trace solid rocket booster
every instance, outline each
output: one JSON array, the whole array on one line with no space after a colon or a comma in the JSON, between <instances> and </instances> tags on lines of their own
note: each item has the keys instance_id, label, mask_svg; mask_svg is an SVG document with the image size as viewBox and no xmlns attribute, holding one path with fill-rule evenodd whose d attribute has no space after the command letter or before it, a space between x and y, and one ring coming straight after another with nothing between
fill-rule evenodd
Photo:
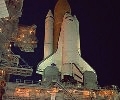
<instances>
[{"instance_id":1,"label":"solid rocket booster","mask_svg":"<svg viewBox=\"0 0 120 100\"><path fill-rule=\"evenodd\" d=\"M63 19L62 28L61 28L63 32L64 36L63 34L63 55L64 55L63 59L63 63L72 63L77 61L77 58L76 58L78 54L77 49L78 49L77 38L78 40L78 35L77 31L76 24L73 17L70 15L72 14L66 13ZM74 40L73 38L74 36Z\"/></svg>"},{"instance_id":2,"label":"solid rocket booster","mask_svg":"<svg viewBox=\"0 0 120 100\"><path fill-rule=\"evenodd\" d=\"M76 16L74 14L74 19L76 26L77 30L76 28L76 31L78 35L77 43L78 45L78 52L81 57L81 53L80 42L80 37L79 26L79 22Z\"/></svg>"},{"instance_id":3,"label":"solid rocket booster","mask_svg":"<svg viewBox=\"0 0 120 100\"><path fill-rule=\"evenodd\" d=\"M64 75L68 75L72 76L73 72L73 67L72 63L76 63L78 61L77 56L79 55L77 51L78 51L78 45L77 43L78 39L77 41L78 37L78 32L77 27L78 29L76 22L74 18L70 13L66 13L64 16L63 21L61 28L61 31L63 35L62 40L63 38L62 42L63 46L62 47L62 56L64 56L62 60L63 60L62 63L63 61L62 74L62 79ZM74 40L73 38L74 36Z\"/></svg>"},{"instance_id":4,"label":"solid rocket booster","mask_svg":"<svg viewBox=\"0 0 120 100\"><path fill-rule=\"evenodd\" d=\"M53 15L51 11L50 9L46 17L45 22L45 35L44 48L44 59L49 56L49 55L53 53L53 26L54 20Z\"/></svg>"}]
</instances>

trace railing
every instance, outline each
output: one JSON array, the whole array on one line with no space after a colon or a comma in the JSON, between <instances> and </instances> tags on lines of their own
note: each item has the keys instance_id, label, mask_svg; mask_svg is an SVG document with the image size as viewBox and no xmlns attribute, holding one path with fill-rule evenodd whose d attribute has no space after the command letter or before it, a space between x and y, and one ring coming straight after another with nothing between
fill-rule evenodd
<instances>
[{"instance_id":1,"label":"railing","mask_svg":"<svg viewBox=\"0 0 120 100\"><path fill-rule=\"evenodd\" d=\"M33 69L31 68L27 69L29 68L25 68L21 67L23 68L15 67L4 67L5 72L8 74L18 75L25 76L31 76L33 71Z\"/></svg>"},{"instance_id":2,"label":"railing","mask_svg":"<svg viewBox=\"0 0 120 100\"><path fill-rule=\"evenodd\" d=\"M56 82L56 83L60 88L64 90L65 94L66 92L67 94L72 100L76 100L75 97L74 98L70 92L65 89L67 88L63 88L65 87L61 84L59 83L61 82Z\"/></svg>"}]
</instances>

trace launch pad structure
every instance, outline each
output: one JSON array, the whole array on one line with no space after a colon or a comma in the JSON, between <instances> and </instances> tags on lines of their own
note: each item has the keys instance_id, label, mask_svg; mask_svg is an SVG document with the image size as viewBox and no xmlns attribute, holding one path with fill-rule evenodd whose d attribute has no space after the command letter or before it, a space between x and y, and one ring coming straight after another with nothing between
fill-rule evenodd
<instances>
[{"instance_id":1,"label":"launch pad structure","mask_svg":"<svg viewBox=\"0 0 120 100\"><path fill-rule=\"evenodd\" d=\"M120 100L120 94L117 86L113 85L106 87L99 87L97 80L97 75L95 71L81 56L80 41L79 26L79 22L76 16L71 14L71 9L69 4L67 0L58 0L55 7L53 16L51 9L46 16L45 21L45 28L44 51L44 56L43 60L38 63L36 73L42 75L42 79L37 82L30 80L26 80L16 79L16 82L9 82L9 75L31 76L33 71L32 66L29 66L19 55L15 55L13 51L12 53L11 46L18 46L21 51L26 52L34 52L34 48L36 48L38 41L36 35L36 30L37 26L33 24L34 25L28 26L22 25L21 27L19 24L19 17L21 17L22 13L23 0L1 0L0 3L0 100Z\"/></svg>"}]
</instances>

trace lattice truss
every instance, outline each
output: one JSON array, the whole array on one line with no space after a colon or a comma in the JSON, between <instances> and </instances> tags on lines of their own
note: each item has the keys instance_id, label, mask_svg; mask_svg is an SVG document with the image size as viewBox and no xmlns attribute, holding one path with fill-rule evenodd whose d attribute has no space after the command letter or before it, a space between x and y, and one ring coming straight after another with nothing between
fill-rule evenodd
<instances>
[{"instance_id":1,"label":"lattice truss","mask_svg":"<svg viewBox=\"0 0 120 100\"><path fill-rule=\"evenodd\" d=\"M4 68L5 67L11 67L13 71L13 67L15 67L24 68L20 65L19 64L19 59L20 59L25 63L26 69L27 67L31 68L30 67L19 55L15 55L11 50L11 43L15 44L19 47L21 51L29 52L33 52L35 50L33 49L37 47L37 38L35 36L36 29L36 25L28 26L20 26L18 25L19 21L19 16L20 18L22 14L21 9L22 11L23 1L24 0L0 0L0 67ZM32 70L28 72L32 74ZM18 72L20 72L19 70Z\"/></svg>"},{"instance_id":2,"label":"lattice truss","mask_svg":"<svg viewBox=\"0 0 120 100\"><path fill-rule=\"evenodd\" d=\"M36 29L36 25L31 25L33 26L19 26L18 30L17 39L16 37L16 42L21 51L30 52L34 52L34 48L38 47L37 46L37 38L35 37Z\"/></svg>"}]
</instances>

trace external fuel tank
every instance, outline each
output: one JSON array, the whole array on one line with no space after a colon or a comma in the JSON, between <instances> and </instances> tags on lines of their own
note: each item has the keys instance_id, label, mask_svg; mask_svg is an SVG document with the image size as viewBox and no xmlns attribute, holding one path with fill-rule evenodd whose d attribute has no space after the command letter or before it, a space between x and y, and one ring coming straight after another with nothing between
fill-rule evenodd
<instances>
[{"instance_id":1,"label":"external fuel tank","mask_svg":"<svg viewBox=\"0 0 120 100\"><path fill-rule=\"evenodd\" d=\"M55 7L54 12L54 20L55 18L54 25L54 34L53 32L54 36L53 34L54 39L53 43L54 41L53 45L54 43L54 51L56 51L58 47L58 42L60 34L61 29L61 25L63 21L63 18L66 12L67 12L71 13L71 9L69 4L67 0L58 0L58 1Z\"/></svg>"}]
</instances>

